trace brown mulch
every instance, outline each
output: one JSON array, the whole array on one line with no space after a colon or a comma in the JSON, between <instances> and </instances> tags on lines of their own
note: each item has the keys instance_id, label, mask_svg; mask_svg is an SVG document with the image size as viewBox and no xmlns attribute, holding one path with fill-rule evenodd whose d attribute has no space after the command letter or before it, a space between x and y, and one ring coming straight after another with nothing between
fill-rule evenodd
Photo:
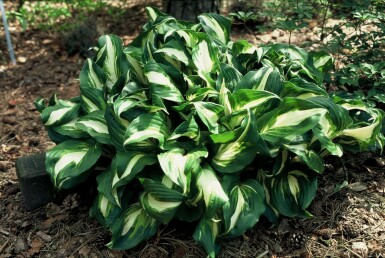
<instances>
[{"instance_id":1,"label":"brown mulch","mask_svg":"<svg viewBox=\"0 0 385 258\"><path fill-rule=\"evenodd\" d=\"M0 30L0 123L0 257L158 257L205 257L204 250L191 239L192 229L185 225L174 223L160 227L157 235L132 250L123 252L110 250L104 246L109 240L109 234L95 221L88 217L90 202L80 193L73 192L59 197L56 203L51 203L32 212L26 212L18 184L15 168L15 160L20 157L46 151L54 145L49 139L39 119L39 115L32 102L39 96L48 98L55 93L61 98L66 99L78 95L78 78L84 59L78 55L69 56L63 48L62 39L63 33L44 30L28 30L24 33L17 22L9 21L17 60L17 66L9 65L4 33ZM224 241L218 257L385 257L385 161L380 153L365 153L357 156L345 156L341 159L331 158L326 160L326 171L320 178L318 195L309 208L315 218L309 220L282 218L278 225L270 225L264 218L253 228L240 237ZM103 31L107 33L115 33L122 37L126 43L130 42L137 34L145 21L144 6L132 6L122 18L114 19L106 15L96 14L91 18L103 25ZM254 38L237 28L234 37ZM6 0L6 10L15 10L16 4ZM348 185L337 192L335 187L346 179Z\"/></svg>"}]
</instances>

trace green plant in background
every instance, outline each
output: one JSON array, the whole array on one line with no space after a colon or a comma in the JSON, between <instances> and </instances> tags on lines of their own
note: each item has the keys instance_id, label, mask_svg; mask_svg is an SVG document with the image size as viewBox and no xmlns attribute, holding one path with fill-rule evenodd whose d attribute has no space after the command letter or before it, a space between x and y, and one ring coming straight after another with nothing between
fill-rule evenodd
<instances>
[{"instance_id":1,"label":"green plant in background","mask_svg":"<svg viewBox=\"0 0 385 258\"><path fill-rule=\"evenodd\" d=\"M326 44L325 49L332 53L337 57L339 62L345 65L343 68L335 71L333 83L342 90L338 95L364 100L374 106L384 108L385 94L384 82L385 70L383 59L385 52L385 0L371 1L367 0L354 2L342 1L339 6L334 7L345 11L341 13L344 23L326 29L332 37Z\"/></svg>"},{"instance_id":2,"label":"green plant in background","mask_svg":"<svg viewBox=\"0 0 385 258\"><path fill-rule=\"evenodd\" d=\"M326 44L326 49L336 57L340 57L341 61L347 64L349 63L353 63L357 64L362 62L373 63L382 61L382 57L384 53L385 35L385 0L380 0L376 1L370 0L365 1L344 1L339 5L335 6L331 6L335 12L339 13L340 17L338 17L344 21L342 23L325 29L326 34L331 36L331 38Z\"/></svg>"},{"instance_id":3,"label":"green plant in background","mask_svg":"<svg viewBox=\"0 0 385 258\"><path fill-rule=\"evenodd\" d=\"M235 13L229 13L229 15L233 20L232 22L233 24L238 23L242 24L247 31L252 34L254 34L253 30L249 28L248 23L248 22L252 22L256 20L257 18L257 16L253 13L255 12L248 11L250 12L239 11Z\"/></svg>"},{"instance_id":4,"label":"green plant in background","mask_svg":"<svg viewBox=\"0 0 385 258\"><path fill-rule=\"evenodd\" d=\"M299 22L295 20L291 19L288 19L284 20L278 20L276 24L276 27L288 32L289 34L289 44L291 44L291 38L293 31L298 30L302 28L307 27L308 24L305 22Z\"/></svg>"},{"instance_id":5,"label":"green plant in background","mask_svg":"<svg viewBox=\"0 0 385 258\"><path fill-rule=\"evenodd\" d=\"M317 178L323 171L323 157L327 155L342 156L344 150L359 151L382 147L383 141L380 131L384 112L355 99L343 99L338 96L329 97L323 85L323 74L328 73L334 62L328 54L315 52L309 53L295 46L280 44L257 48L244 40L233 42L229 40L230 20L217 14L202 14L198 24L177 20L152 8L147 8L149 22L143 27L143 31L129 46L123 46L121 39L113 35L105 35L99 38L95 57L86 61L80 75L80 96L65 101L53 96L48 103L39 98L35 103L51 139L58 145L46 153L46 167L56 189L70 188L96 175L98 195L90 213L112 232L112 239L108 246L115 249L129 249L154 235L160 225L176 219L196 224L194 239L202 245L210 257L215 257L222 239L238 236L256 224L262 214L274 221L281 215L307 218L312 216L305 210L313 199L317 189ZM97 165L105 165L105 170L98 174L93 168Z\"/></svg>"},{"instance_id":6,"label":"green plant in background","mask_svg":"<svg viewBox=\"0 0 385 258\"><path fill-rule=\"evenodd\" d=\"M46 0L48 1L23 2L18 11L12 11L8 12L10 19L17 19L25 32L26 28L47 30L50 29L67 30L75 25L73 24L73 20L70 22L66 22L67 19L77 17L77 22L86 20L87 16L86 13L104 8L105 3L99 0L97 1L87 0L83 1L65 0Z\"/></svg>"}]
</instances>

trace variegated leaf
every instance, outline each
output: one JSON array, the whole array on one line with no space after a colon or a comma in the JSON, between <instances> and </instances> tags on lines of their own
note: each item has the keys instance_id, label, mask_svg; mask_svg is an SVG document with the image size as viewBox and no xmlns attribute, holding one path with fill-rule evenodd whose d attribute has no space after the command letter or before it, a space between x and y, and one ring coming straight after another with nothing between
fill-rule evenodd
<instances>
[{"instance_id":1,"label":"variegated leaf","mask_svg":"<svg viewBox=\"0 0 385 258\"><path fill-rule=\"evenodd\" d=\"M70 188L84 181L87 177L89 171L99 158L101 154L101 145L91 140L68 140L51 149L46 154L46 159L45 163L47 171L53 182L55 187L59 189L64 188Z\"/></svg>"},{"instance_id":2,"label":"variegated leaf","mask_svg":"<svg viewBox=\"0 0 385 258\"><path fill-rule=\"evenodd\" d=\"M275 94L268 91L261 90L245 89L240 89L229 96L231 107L233 112L250 109L254 112L258 114L262 114L271 109L271 105L267 102L274 100L280 101L281 99Z\"/></svg>"},{"instance_id":3,"label":"variegated leaf","mask_svg":"<svg viewBox=\"0 0 385 258\"><path fill-rule=\"evenodd\" d=\"M137 175L140 172L147 166L155 164L157 160L155 155L150 153L134 151L127 152L118 152L112 161L111 166L111 182L110 182L113 195L114 195L114 200L110 200L121 206L120 197L117 195L118 191L117 192L118 187L125 185L134 179Z\"/></svg>"},{"instance_id":4,"label":"variegated leaf","mask_svg":"<svg viewBox=\"0 0 385 258\"><path fill-rule=\"evenodd\" d=\"M191 56L183 45L178 41L174 40L171 40L165 44L154 53L162 53L168 57L178 61L184 63L186 66L190 64Z\"/></svg>"},{"instance_id":5,"label":"variegated leaf","mask_svg":"<svg viewBox=\"0 0 385 258\"><path fill-rule=\"evenodd\" d=\"M145 192L141 194L140 201L142 206L147 213L152 217L165 224L171 221L174 217L185 196L179 192L175 190L170 188L167 184L150 179L141 179L141 182L145 190ZM169 179L167 183L173 183Z\"/></svg>"},{"instance_id":6,"label":"variegated leaf","mask_svg":"<svg viewBox=\"0 0 385 258\"><path fill-rule=\"evenodd\" d=\"M265 154L268 149L265 142L260 137L257 130L256 118L249 109L248 112L239 128L235 130L235 139L229 142L219 145L218 149L214 153L211 163L214 168L219 171L225 173L232 173L240 171L243 169L253 161L258 151Z\"/></svg>"},{"instance_id":7,"label":"variegated leaf","mask_svg":"<svg viewBox=\"0 0 385 258\"><path fill-rule=\"evenodd\" d=\"M218 120L222 114L223 114L224 110L223 106L211 102L195 101L197 102L193 102L193 104L195 108L197 114L202 121L207 127L210 132L214 133L218 133L220 130L220 125L218 124Z\"/></svg>"},{"instance_id":8,"label":"variegated leaf","mask_svg":"<svg viewBox=\"0 0 385 258\"><path fill-rule=\"evenodd\" d=\"M87 87L81 87L80 89L81 95L80 95L82 106L81 104L82 110L86 113L90 113L99 110L105 110L106 108L106 102L105 96L103 92L95 88Z\"/></svg>"},{"instance_id":9,"label":"variegated leaf","mask_svg":"<svg viewBox=\"0 0 385 258\"><path fill-rule=\"evenodd\" d=\"M238 70L231 66L226 64L221 63L220 66L220 71L217 79L216 84L217 91L221 92L221 87L225 88L231 92L233 92L234 88L236 87L243 76Z\"/></svg>"},{"instance_id":10,"label":"variegated leaf","mask_svg":"<svg viewBox=\"0 0 385 258\"><path fill-rule=\"evenodd\" d=\"M295 97L301 99L307 99L318 96L321 96L325 98L328 97L326 90L320 87L316 84L311 82L309 82L301 78L294 78L284 84L281 91L280 96L281 98L288 97Z\"/></svg>"},{"instance_id":11,"label":"variegated leaf","mask_svg":"<svg viewBox=\"0 0 385 258\"><path fill-rule=\"evenodd\" d=\"M122 76L127 76L128 68L128 63L126 58L123 53L123 49L122 45L123 43L121 39L115 35L104 35L99 38L98 43L99 50L97 54L95 63L101 67L104 71L107 77L106 84L107 89L110 90L116 82Z\"/></svg>"},{"instance_id":12,"label":"variegated leaf","mask_svg":"<svg viewBox=\"0 0 385 258\"><path fill-rule=\"evenodd\" d=\"M314 151L313 150L309 150L308 145L305 143L301 144L290 144L284 145L285 148L299 156L299 157L309 168L318 173L322 173L324 170L324 162L321 156Z\"/></svg>"},{"instance_id":13,"label":"variegated leaf","mask_svg":"<svg viewBox=\"0 0 385 258\"><path fill-rule=\"evenodd\" d=\"M86 132L93 138L98 142L104 144L110 144L110 138L108 129L106 121L104 117L104 112L102 111L95 111L93 112L88 114L82 117L76 121L76 127Z\"/></svg>"},{"instance_id":14,"label":"variegated leaf","mask_svg":"<svg viewBox=\"0 0 385 258\"><path fill-rule=\"evenodd\" d=\"M341 132L339 136L346 137L354 140L353 142L348 140L340 140L339 143L344 145L345 148L350 148L349 144L350 145L355 145L355 140L359 145L359 149L352 147L351 149L355 151L360 150L372 150L381 147L382 142L379 138L379 133L381 129L384 113L382 110L371 108L361 101L357 100L340 100L341 106L348 110L350 114L354 114L353 123L350 127L345 129Z\"/></svg>"},{"instance_id":15,"label":"variegated leaf","mask_svg":"<svg viewBox=\"0 0 385 258\"><path fill-rule=\"evenodd\" d=\"M201 157L207 157L208 153L206 149L199 149L193 150L186 154L183 149L178 149L174 148L172 150L158 154L159 163L165 175L166 175L170 178L172 182L179 186L183 191L184 194L189 191L191 178L191 173L199 167Z\"/></svg>"},{"instance_id":16,"label":"variegated leaf","mask_svg":"<svg viewBox=\"0 0 385 258\"><path fill-rule=\"evenodd\" d=\"M60 100L56 105L46 107L43 111L42 110L41 117L42 121L45 126L50 127L62 125L69 122L75 118L78 117L78 113L80 108L80 104L69 101Z\"/></svg>"},{"instance_id":17,"label":"variegated leaf","mask_svg":"<svg viewBox=\"0 0 385 258\"><path fill-rule=\"evenodd\" d=\"M89 137L87 133L83 130L76 127L76 123L79 119L78 117L66 123L59 126L51 127L49 128L51 129L58 134L62 136L66 136L77 139L78 138L87 138ZM53 140L54 141L52 134L49 134L52 141Z\"/></svg>"},{"instance_id":18,"label":"variegated leaf","mask_svg":"<svg viewBox=\"0 0 385 258\"><path fill-rule=\"evenodd\" d=\"M119 219L116 220L111 229L112 233L112 240L107 246L113 249L122 250L130 249L134 247L141 242L147 240L157 232L158 222L153 218L148 215L140 205L139 203L135 203L130 206L122 215Z\"/></svg>"},{"instance_id":19,"label":"variegated leaf","mask_svg":"<svg viewBox=\"0 0 385 258\"><path fill-rule=\"evenodd\" d=\"M199 127L194 118L193 113L187 118L187 120L183 122L176 128L175 129L169 138L167 139L168 141L175 140L181 137L187 137L193 139L197 137L198 137L200 132Z\"/></svg>"},{"instance_id":20,"label":"variegated leaf","mask_svg":"<svg viewBox=\"0 0 385 258\"><path fill-rule=\"evenodd\" d=\"M266 177L264 183L269 195L269 199L270 205L276 209L281 214L290 217L295 217L295 216L307 218L313 216L305 210L308 207L315 196L317 188L317 177L309 173L305 173L304 171L296 170L289 170L275 177Z\"/></svg>"},{"instance_id":21,"label":"variegated leaf","mask_svg":"<svg viewBox=\"0 0 385 258\"><path fill-rule=\"evenodd\" d=\"M194 46L192 50L192 60L194 64L197 68L199 76L206 81L209 85L214 82L208 74L215 71L219 68L218 47L213 43L207 39L204 39Z\"/></svg>"},{"instance_id":22,"label":"variegated leaf","mask_svg":"<svg viewBox=\"0 0 385 258\"><path fill-rule=\"evenodd\" d=\"M315 127L323 116L327 113L327 110L321 106L308 101L294 98L284 98L278 107L274 110L267 113L258 119L257 123L259 126L259 130L260 134L264 140L272 142L292 141L294 137L301 135Z\"/></svg>"},{"instance_id":23,"label":"variegated leaf","mask_svg":"<svg viewBox=\"0 0 385 258\"><path fill-rule=\"evenodd\" d=\"M130 78L131 78L144 84L146 84L147 81L144 75L144 69L143 65L141 61L141 56L143 53L142 49L130 46L130 47L125 48L123 51L126 56L128 62Z\"/></svg>"},{"instance_id":24,"label":"variegated leaf","mask_svg":"<svg viewBox=\"0 0 385 258\"><path fill-rule=\"evenodd\" d=\"M223 235L226 237L232 237L239 236L252 227L258 222L260 216L264 213L265 209L264 203L265 199L264 188L255 180L250 179L242 183L234 182L233 177L225 177L223 185L229 197L229 201L223 206L223 213L225 228Z\"/></svg>"},{"instance_id":25,"label":"variegated leaf","mask_svg":"<svg viewBox=\"0 0 385 258\"><path fill-rule=\"evenodd\" d=\"M146 113L141 115L132 121L127 128L125 133L123 145L126 150L134 149L139 148L152 148L158 145L161 149L165 141L170 135L168 124L167 120L164 114L160 112L154 113ZM159 143L154 143L149 140L156 139Z\"/></svg>"},{"instance_id":26,"label":"variegated leaf","mask_svg":"<svg viewBox=\"0 0 385 258\"><path fill-rule=\"evenodd\" d=\"M263 67L256 71L249 71L240 81L235 88L234 91L235 92L242 89L246 89L263 90L271 92L275 94L279 95L282 89L282 84L279 71L277 68L267 67Z\"/></svg>"},{"instance_id":27,"label":"variegated leaf","mask_svg":"<svg viewBox=\"0 0 385 258\"><path fill-rule=\"evenodd\" d=\"M88 58L85 63L80 73L80 87L83 88L90 88L97 89L100 91L104 91L105 84L107 79L103 69L100 67L89 58Z\"/></svg>"},{"instance_id":28,"label":"variegated leaf","mask_svg":"<svg viewBox=\"0 0 385 258\"><path fill-rule=\"evenodd\" d=\"M195 183L198 190L198 194L194 198L195 203L203 199L205 206L206 210L205 215L206 218L212 218L219 209L229 200L227 196L222 187L220 182L215 174L214 170L207 164L203 164L200 169L196 173L196 181Z\"/></svg>"},{"instance_id":29,"label":"variegated leaf","mask_svg":"<svg viewBox=\"0 0 385 258\"><path fill-rule=\"evenodd\" d=\"M90 210L90 216L97 219L103 226L108 227L112 225L119 218L122 213L123 212L121 208L117 206L108 200L103 194L99 193L95 199L93 205Z\"/></svg>"},{"instance_id":30,"label":"variegated leaf","mask_svg":"<svg viewBox=\"0 0 385 258\"><path fill-rule=\"evenodd\" d=\"M203 27L205 31L210 37L214 39L218 39L222 44L227 45L229 38L230 34L231 20L223 16L216 14L213 13L209 14L203 14L198 17L199 20Z\"/></svg>"},{"instance_id":31,"label":"variegated leaf","mask_svg":"<svg viewBox=\"0 0 385 258\"><path fill-rule=\"evenodd\" d=\"M199 222L197 226L193 235L195 241L202 245L206 252L210 258L215 258L217 252L219 248L218 244L216 242L218 236L221 232L221 222L219 218L215 218L203 217Z\"/></svg>"},{"instance_id":32,"label":"variegated leaf","mask_svg":"<svg viewBox=\"0 0 385 258\"><path fill-rule=\"evenodd\" d=\"M184 99L178 87L171 79L167 73L163 70L161 66L154 62L148 62L144 68L145 75L148 80L150 84L151 93L163 99L169 100L175 102L180 103L184 101Z\"/></svg>"}]
</instances>

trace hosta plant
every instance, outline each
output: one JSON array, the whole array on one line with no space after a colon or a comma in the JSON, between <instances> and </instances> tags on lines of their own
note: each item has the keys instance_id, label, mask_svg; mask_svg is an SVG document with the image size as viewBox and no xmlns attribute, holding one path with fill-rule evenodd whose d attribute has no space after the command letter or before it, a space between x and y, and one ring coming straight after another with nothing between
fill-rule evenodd
<instances>
[{"instance_id":1,"label":"hosta plant","mask_svg":"<svg viewBox=\"0 0 385 258\"><path fill-rule=\"evenodd\" d=\"M204 248L210 257L215 257L222 239L238 236L256 224L262 214L274 222L279 215L305 217L312 217L306 210L314 197L317 187L317 178L323 171L323 157L327 155L342 156L344 150L357 151L382 147L381 126L383 112L360 101L330 97L323 86L323 75L331 68L333 60L327 53L310 53L294 46L281 44L258 48L243 40L235 42L230 41L230 20L217 14L202 14L198 24L181 21L148 7L149 22L143 27L143 32L126 47L116 35L105 35L99 38L93 58L86 60L80 75L80 96L67 100L61 100L54 96L46 103L42 98L35 102L50 137L58 145L46 153L46 167L56 189L70 188L96 175L98 195L91 210L91 215L112 232L112 239L108 246L115 249L129 249L154 235L161 224L166 224L175 219L196 224L193 236ZM100 173L93 168L102 166L106 169Z\"/></svg>"}]
</instances>

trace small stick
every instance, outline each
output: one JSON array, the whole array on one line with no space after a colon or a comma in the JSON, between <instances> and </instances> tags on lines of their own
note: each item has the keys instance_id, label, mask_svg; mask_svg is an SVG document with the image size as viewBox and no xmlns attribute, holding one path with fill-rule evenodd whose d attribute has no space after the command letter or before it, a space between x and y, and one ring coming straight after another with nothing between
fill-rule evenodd
<instances>
[{"instance_id":1,"label":"small stick","mask_svg":"<svg viewBox=\"0 0 385 258\"><path fill-rule=\"evenodd\" d=\"M0 253L2 253L2 252L8 244L10 239L8 238L4 244L0 247Z\"/></svg>"}]
</instances>

